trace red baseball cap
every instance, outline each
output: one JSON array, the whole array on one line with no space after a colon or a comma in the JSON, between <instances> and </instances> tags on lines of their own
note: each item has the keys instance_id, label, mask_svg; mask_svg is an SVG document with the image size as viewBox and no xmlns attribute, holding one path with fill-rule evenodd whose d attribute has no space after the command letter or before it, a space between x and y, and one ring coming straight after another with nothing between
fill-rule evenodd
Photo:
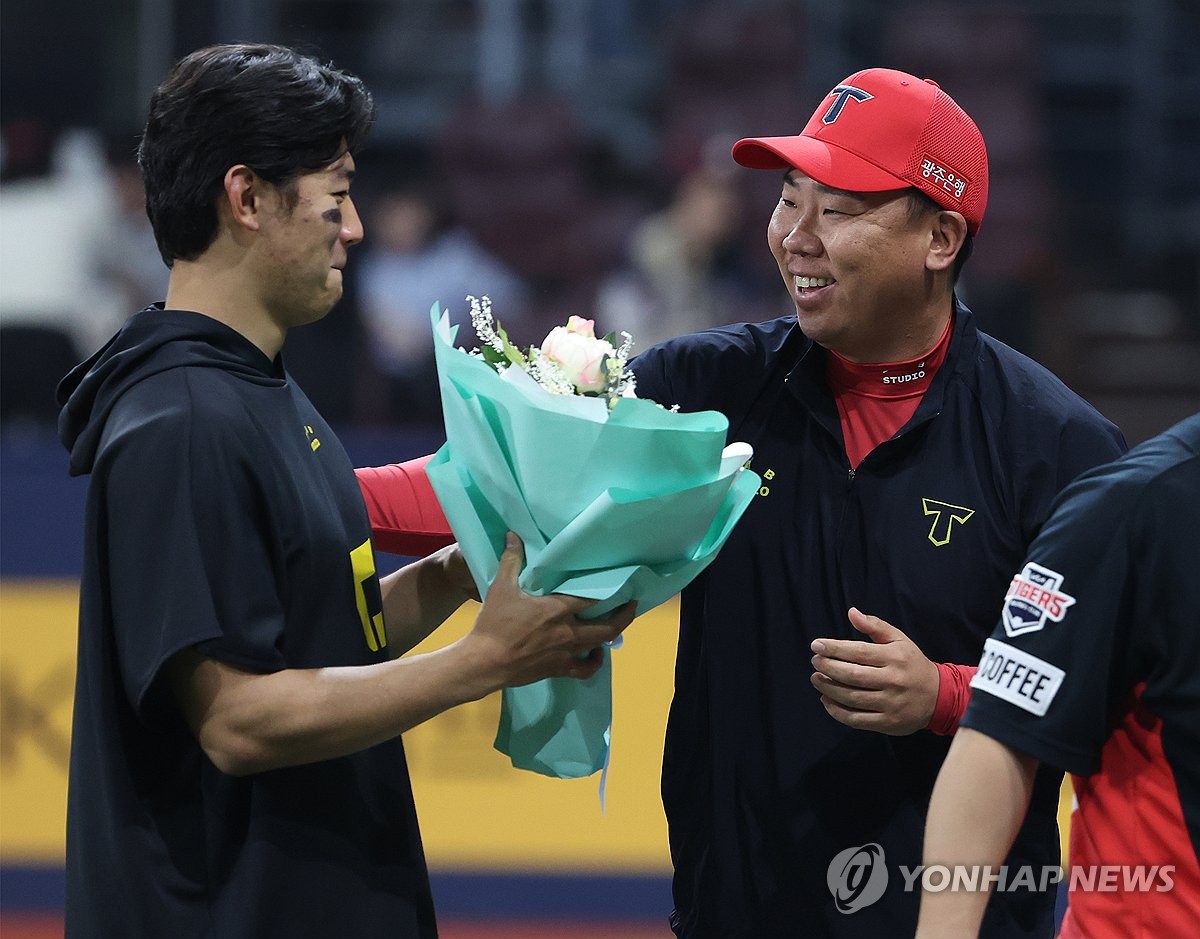
<instances>
[{"instance_id":1,"label":"red baseball cap","mask_svg":"<svg viewBox=\"0 0 1200 939\"><path fill-rule=\"evenodd\" d=\"M983 137L973 120L935 82L892 69L872 68L854 73L832 89L797 136L749 138L739 140L732 148L733 159L744 167L759 169L795 168L823 185L848 191L867 192L916 187L943 207L962 213L972 234L978 231L985 212L988 190L988 161Z\"/></svg>"}]
</instances>

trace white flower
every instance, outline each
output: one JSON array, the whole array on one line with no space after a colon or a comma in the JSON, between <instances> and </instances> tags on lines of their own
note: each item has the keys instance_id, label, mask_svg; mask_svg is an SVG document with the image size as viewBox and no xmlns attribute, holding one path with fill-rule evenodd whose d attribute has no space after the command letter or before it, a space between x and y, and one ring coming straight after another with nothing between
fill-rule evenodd
<instances>
[{"instance_id":1,"label":"white flower","mask_svg":"<svg viewBox=\"0 0 1200 939\"><path fill-rule=\"evenodd\" d=\"M554 327L539 347L533 346L524 352L513 344L502 327L493 320L490 298L467 296L471 309L471 321L482 347L472 352L499 373L515 365L530 376L544 389L552 394L606 397L610 409L620 397L635 397L633 373L626 368L633 345L632 335L622 331L620 345L615 347L616 337L614 333L602 339L595 336L593 320L571 315L565 326Z\"/></svg>"},{"instance_id":2,"label":"white flower","mask_svg":"<svg viewBox=\"0 0 1200 939\"><path fill-rule=\"evenodd\" d=\"M607 361L615 355L616 350L610 342L594 337L594 321L571 315L566 326L554 327L541 344L542 355L556 364L570 382L582 393L599 393L609 385L609 371L606 367Z\"/></svg>"}]
</instances>

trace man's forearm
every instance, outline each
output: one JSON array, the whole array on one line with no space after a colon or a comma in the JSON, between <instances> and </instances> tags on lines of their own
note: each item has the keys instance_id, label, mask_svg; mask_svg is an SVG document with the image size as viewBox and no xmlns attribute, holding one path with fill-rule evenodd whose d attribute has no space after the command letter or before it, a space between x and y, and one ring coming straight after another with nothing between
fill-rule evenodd
<instances>
[{"instance_id":1,"label":"man's forearm","mask_svg":"<svg viewBox=\"0 0 1200 939\"><path fill-rule=\"evenodd\" d=\"M603 664L600 647L615 640L636 614L632 602L610 613L584 621L579 614L593 604L591 600L559 595L534 596L522 592L517 578L525 560L519 538L509 532L497 572L471 631L443 649L368 664L320 668L287 668L271 673L255 673L202 655L190 648L179 651L168 663L165 678L200 745L217 768L231 775L243 775L344 756L388 740L456 705L481 698L502 687L523 685L546 677L590 678ZM460 552L448 549L386 579L385 604L409 602L406 639L441 617L466 595L464 585L471 582ZM400 641L399 636L388 639L387 648Z\"/></svg>"},{"instance_id":2,"label":"man's forearm","mask_svg":"<svg viewBox=\"0 0 1200 939\"><path fill-rule=\"evenodd\" d=\"M994 870L1002 865L1028 808L1037 761L979 732L964 728L958 732L935 783L927 819L923 865L944 865L953 871L956 865L987 866ZM917 939L959 939L977 934L989 896L986 891L946 890L922 893Z\"/></svg>"},{"instance_id":3,"label":"man's forearm","mask_svg":"<svg viewBox=\"0 0 1200 939\"><path fill-rule=\"evenodd\" d=\"M480 697L501 685L502 672L485 660L479 647L461 640L448 647L430 653L367 665L310 669L287 669L268 674L254 673L184 650L169 663L169 678L181 707L202 748L219 770L232 775L244 775L344 756L392 738L454 706Z\"/></svg>"},{"instance_id":4,"label":"man's forearm","mask_svg":"<svg viewBox=\"0 0 1200 939\"><path fill-rule=\"evenodd\" d=\"M403 655L423 640L461 606L473 588L468 571L460 555L450 555L454 548L445 548L430 556L414 562L380 579L380 584L388 641L388 652L394 657Z\"/></svg>"}]
</instances>

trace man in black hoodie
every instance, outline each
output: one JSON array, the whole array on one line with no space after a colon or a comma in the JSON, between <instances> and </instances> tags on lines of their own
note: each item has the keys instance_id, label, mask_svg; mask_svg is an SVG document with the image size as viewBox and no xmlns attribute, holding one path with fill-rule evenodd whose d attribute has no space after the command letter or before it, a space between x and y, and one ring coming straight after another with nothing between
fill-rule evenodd
<instances>
[{"instance_id":1,"label":"man in black hoodie","mask_svg":"<svg viewBox=\"0 0 1200 939\"><path fill-rule=\"evenodd\" d=\"M68 936L436 936L432 902L400 734L449 707L546 676L589 676L601 662L590 650L615 637L633 616L630 608L585 624L575 618L588 602L559 596L532 598L516 587L522 550L513 535L472 632L439 652L399 659L461 604L472 588L460 553L450 547L382 579L376 576L368 519L350 462L335 436L285 370L279 354L288 328L322 318L340 297L347 252L364 234L349 192L357 148L374 120L373 101L358 79L278 46L240 45L201 49L180 61L153 95L139 154L151 223L171 274L166 301L137 313L105 347L62 381L60 429L75 474L90 474L68 809L66 926Z\"/></svg>"}]
</instances>

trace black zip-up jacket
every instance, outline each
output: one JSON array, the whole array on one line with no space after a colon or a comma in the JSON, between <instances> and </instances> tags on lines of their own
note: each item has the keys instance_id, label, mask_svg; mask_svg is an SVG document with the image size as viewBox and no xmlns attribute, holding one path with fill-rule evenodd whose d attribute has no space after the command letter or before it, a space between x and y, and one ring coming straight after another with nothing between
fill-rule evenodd
<instances>
[{"instance_id":1,"label":"black zip-up jacket","mask_svg":"<svg viewBox=\"0 0 1200 939\"><path fill-rule=\"evenodd\" d=\"M978 330L969 309L958 303L948 355L909 423L850 470L835 402L825 379L826 352L802 335L794 316L716 329L664 342L634 360L638 395L689 411L714 408L730 419L729 439L751 443L762 488L713 565L683 592L674 697L667 732L662 784L674 866L675 930L684 937L903 936L915 930L925 810L949 741L924 730L902 738L848 728L827 715L811 682L811 640L820 637L861 639L846 619L849 606L883 618L907 634L930 660L974 665L996 620L1006 588L1059 490L1082 471L1119 456L1126 447L1121 432L1044 368ZM1048 891L998 894L989 911L984 936L1051 936L1055 889ZM1056 808L1060 776L1047 771L1039 781L1031 811L1009 863L1058 864ZM881 881L846 879L844 851L875 844L857 859L885 867L889 880L882 896L867 903Z\"/></svg>"}]
</instances>

